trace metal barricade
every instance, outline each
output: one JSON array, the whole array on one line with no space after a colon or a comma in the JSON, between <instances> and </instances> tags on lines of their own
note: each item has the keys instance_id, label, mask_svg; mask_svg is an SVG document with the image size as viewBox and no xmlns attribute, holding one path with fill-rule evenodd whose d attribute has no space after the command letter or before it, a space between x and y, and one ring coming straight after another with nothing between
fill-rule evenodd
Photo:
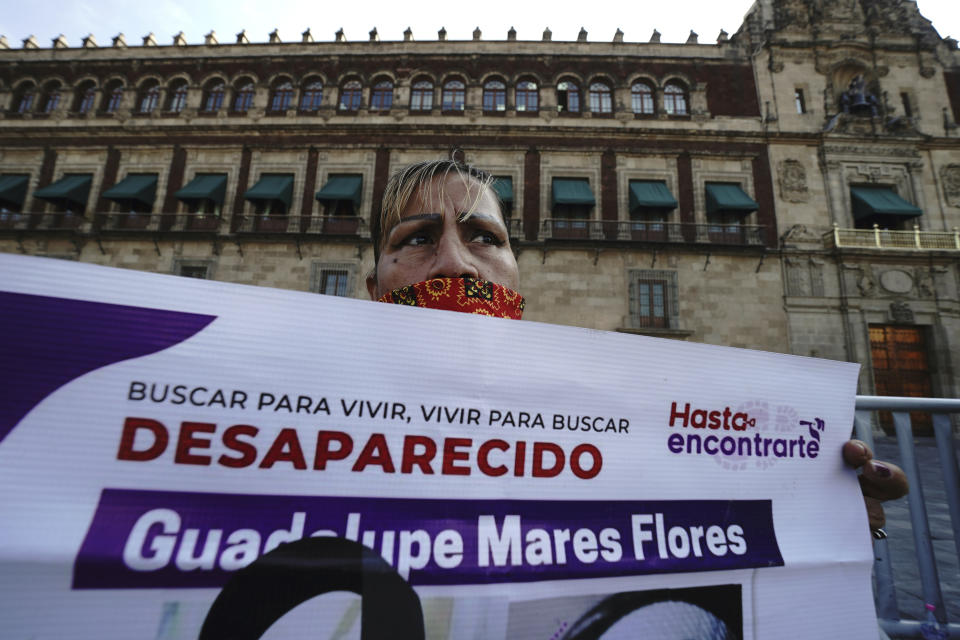
<instances>
[{"instance_id":1,"label":"metal barricade","mask_svg":"<svg viewBox=\"0 0 960 640\"><path fill-rule=\"evenodd\" d=\"M934 554L926 506L913 439L910 411L923 411L932 413L934 433L956 552L960 558L960 483L950 414L960 414L960 399L946 399L864 396L856 396L855 435L874 449L872 418L874 410L891 411L900 457L900 463L910 482L910 491L907 496L923 600L935 606L935 616L942 625L948 623L947 614ZM875 564L874 571L876 586L875 599L880 625L890 636L920 638L924 612L918 611L916 615L922 620L905 620L900 617L888 544L888 539L874 541ZM960 638L960 623L954 622L946 626L951 638ZM956 576L950 576L951 580L960 579Z\"/></svg>"}]
</instances>

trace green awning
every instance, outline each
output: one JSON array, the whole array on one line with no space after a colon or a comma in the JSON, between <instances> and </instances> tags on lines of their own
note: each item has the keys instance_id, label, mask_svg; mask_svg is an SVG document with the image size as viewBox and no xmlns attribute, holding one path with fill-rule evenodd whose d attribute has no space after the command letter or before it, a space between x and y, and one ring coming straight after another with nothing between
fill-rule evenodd
<instances>
[{"instance_id":1,"label":"green awning","mask_svg":"<svg viewBox=\"0 0 960 640\"><path fill-rule=\"evenodd\" d=\"M266 174L261 176L260 180L250 189L244 193L244 198L253 201L280 201L289 209L292 196L293 176L288 174Z\"/></svg>"},{"instance_id":2,"label":"green awning","mask_svg":"<svg viewBox=\"0 0 960 640\"><path fill-rule=\"evenodd\" d=\"M157 180L157 174L131 174L115 185L103 192L102 197L118 202L136 201L151 207L154 204Z\"/></svg>"},{"instance_id":3,"label":"green awning","mask_svg":"<svg viewBox=\"0 0 960 640\"><path fill-rule=\"evenodd\" d=\"M506 176L500 176L494 178L492 185L494 190L502 202L507 204L512 203L514 199L513 190L512 177Z\"/></svg>"},{"instance_id":4,"label":"green awning","mask_svg":"<svg viewBox=\"0 0 960 640\"><path fill-rule=\"evenodd\" d=\"M677 208L678 204L664 181L630 181L629 186L629 210L632 212L639 208L656 209L660 210Z\"/></svg>"},{"instance_id":5,"label":"green awning","mask_svg":"<svg viewBox=\"0 0 960 640\"><path fill-rule=\"evenodd\" d=\"M29 180L29 175L0 175L0 206L4 206L18 209L22 208L25 198Z\"/></svg>"},{"instance_id":6,"label":"green awning","mask_svg":"<svg viewBox=\"0 0 960 640\"><path fill-rule=\"evenodd\" d=\"M707 183L705 187L706 193L706 208L708 213L727 212L740 212L745 214L757 210L760 206L736 184L728 183Z\"/></svg>"},{"instance_id":7,"label":"green awning","mask_svg":"<svg viewBox=\"0 0 960 640\"><path fill-rule=\"evenodd\" d=\"M585 205L593 206L596 202L587 179L554 178L552 185L553 205L562 204Z\"/></svg>"},{"instance_id":8,"label":"green awning","mask_svg":"<svg viewBox=\"0 0 960 640\"><path fill-rule=\"evenodd\" d=\"M893 190L887 187L850 187L854 219L858 220L872 216L906 218L916 217L922 215L922 210L898 196Z\"/></svg>"},{"instance_id":9,"label":"green awning","mask_svg":"<svg viewBox=\"0 0 960 640\"><path fill-rule=\"evenodd\" d=\"M227 178L226 174L197 174L192 181L182 188L175 192L174 196L179 200L188 201L210 200L218 205L223 205L225 194Z\"/></svg>"},{"instance_id":10,"label":"green awning","mask_svg":"<svg viewBox=\"0 0 960 640\"><path fill-rule=\"evenodd\" d=\"M88 174L70 174L47 186L36 190L33 196L52 202L68 201L82 207L86 206L92 180L92 176Z\"/></svg>"},{"instance_id":11,"label":"green awning","mask_svg":"<svg viewBox=\"0 0 960 640\"><path fill-rule=\"evenodd\" d=\"M332 175L320 191L316 195L317 201L353 201L355 209L359 209L362 195L362 175Z\"/></svg>"}]
</instances>

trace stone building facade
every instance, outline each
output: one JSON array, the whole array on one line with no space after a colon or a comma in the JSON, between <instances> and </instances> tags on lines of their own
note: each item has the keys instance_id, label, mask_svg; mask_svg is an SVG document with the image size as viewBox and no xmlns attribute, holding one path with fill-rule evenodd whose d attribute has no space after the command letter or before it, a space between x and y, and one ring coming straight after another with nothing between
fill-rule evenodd
<instances>
[{"instance_id":1,"label":"stone building facade","mask_svg":"<svg viewBox=\"0 0 960 640\"><path fill-rule=\"evenodd\" d=\"M540 41L490 40L477 31L471 41L426 40L357 41L314 42L308 30L299 42L250 43L243 33L232 43L187 44L180 35L163 47L150 35L134 46L119 36L107 47L90 38L74 48L59 38L46 49L30 38L17 49L0 44L0 250L150 271L365 298L364 278L373 266L368 227L390 172L408 162L457 155L497 175L531 320L861 362L861 393L960 395L960 57L956 41L942 39L910 0L760 0L735 35L702 45L693 33L686 44L625 42L619 30L612 42L555 42L546 31Z\"/></svg>"}]
</instances>

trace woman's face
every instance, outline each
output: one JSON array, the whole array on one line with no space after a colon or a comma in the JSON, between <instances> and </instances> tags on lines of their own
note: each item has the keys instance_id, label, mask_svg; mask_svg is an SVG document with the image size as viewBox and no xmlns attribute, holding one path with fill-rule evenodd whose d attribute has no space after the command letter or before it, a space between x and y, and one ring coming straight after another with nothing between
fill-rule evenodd
<instances>
[{"instance_id":1,"label":"woman's face","mask_svg":"<svg viewBox=\"0 0 960 640\"><path fill-rule=\"evenodd\" d=\"M509 235L495 197L489 188L484 189L469 219L461 219L471 208L481 187L475 180L465 183L457 174L444 178L438 178L411 197L398 223L387 232L375 274L367 277L367 287L372 300L376 300L394 289L433 278L469 276L494 282L513 290L518 288L519 280L518 267L509 243ZM437 187L443 179L443 201Z\"/></svg>"}]
</instances>

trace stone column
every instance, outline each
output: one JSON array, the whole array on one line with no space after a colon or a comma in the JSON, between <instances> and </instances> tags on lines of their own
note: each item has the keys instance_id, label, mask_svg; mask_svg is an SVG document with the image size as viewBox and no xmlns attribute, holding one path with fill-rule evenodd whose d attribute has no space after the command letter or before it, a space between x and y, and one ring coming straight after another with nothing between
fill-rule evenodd
<instances>
[{"instance_id":1,"label":"stone column","mask_svg":"<svg viewBox=\"0 0 960 640\"><path fill-rule=\"evenodd\" d=\"M831 161L825 163L824 167L827 190L828 206L832 217L831 222L837 224L842 228L851 226L852 217L852 213L846 210L845 204L845 200L843 192L845 185L843 177L843 168L841 163Z\"/></svg>"},{"instance_id":2,"label":"stone column","mask_svg":"<svg viewBox=\"0 0 960 640\"><path fill-rule=\"evenodd\" d=\"M930 228L930 223L928 215L933 213L926 210L922 179L923 161L915 161L907 164L907 171L909 175L911 188L913 193L914 203L917 207L924 211L925 214L914 220L914 224L918 224L921 229L925 230Z\"/></svg>"}]
</instances>

